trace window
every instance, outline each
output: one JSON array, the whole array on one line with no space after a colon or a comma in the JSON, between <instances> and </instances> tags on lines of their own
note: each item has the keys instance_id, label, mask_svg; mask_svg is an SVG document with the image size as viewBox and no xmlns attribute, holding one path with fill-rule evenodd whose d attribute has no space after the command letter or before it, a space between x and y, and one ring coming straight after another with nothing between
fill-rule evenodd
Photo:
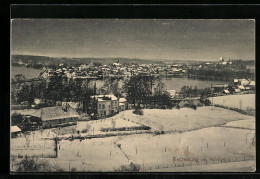
<instances>
[{"instance_id":1,"label":"window","mask_svg":"<svg viewBox=\"0 0 260 179\"><path fill-rule=\"evenodd\" d=\"M101 109L101 104L99 104L99 109Z\"/></svg>"},{"instance_id":2,"label":"window","mask_svg":"<svg viewBox=\"0 0 260 179\"><path fill-rule=\"evenodd\" d=\"M109 108L110 110L110 106L109 104Z\"/></svg>"},{"instance_id":3,"label":"window","mask_svg":"<svg viewBox=\"0 0 260 179\"><path fill-rule=\"evenodd\" d=\"M105 109L105 104L102 104L102 109Z\"/></svg>"}]
</instances>

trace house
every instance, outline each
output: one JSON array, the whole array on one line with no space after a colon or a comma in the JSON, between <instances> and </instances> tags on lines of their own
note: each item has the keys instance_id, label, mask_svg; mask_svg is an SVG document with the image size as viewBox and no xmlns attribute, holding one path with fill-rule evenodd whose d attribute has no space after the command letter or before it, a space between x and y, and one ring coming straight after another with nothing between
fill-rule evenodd
<instances>
[{"instance_id":1,"label":"house","mask_svg":"<svg viewBox=\"0 0 260 179\"><path fill-rule=\"evenodd\" d=\"M229 90L225 90L223 91L225 94L229 94L230 93Z\"/></svg>"},{"instance_id":2,"label":"house","mask_svg":"<svg viewBox=\"0 0 260 179\"><path fill-rule=\"evenodd\" d=\"M240 85L244 86L249 85L250 81L249 83L249 80L245 79L234 79L234 84L236 85Z\"/></svg>"},{"instance_id":3,"label":"house","mask_svg":"<svg viewBox=\"0 0 260 179\"><path fill-rule=\"evenodd\" d=\"M91 96L90 107L92 109L89 109L90 113L95 114L96 114L98 118L102 118L104 117L111 116L119 112L119 101L117 97L113 95L94 95L96 96Z\"/></svg>"},{"instance_id":4,"label":"house","mask_svg":"<svg viewBox=\"0 0 260 179\"><path fill-rule=\"evenodd\" d=\"M122 111L129 109L128 108L128 103L126 99L127 98L120 98L119 101L119 110Z\"/></svg>"},{"instance_id":5,"label":"house","mask_svg":"<svg viewBox=\"0 0 260 179\"><path fill-rule=\"evenodd\" d=\"M66 123L75 122L77 121L80 115L78 115L78 113L68 105L66 106L58 106L41 108L41 118L43 126L47 126L49 125Z\"/></svg>"},{"instance_id":6,"label":"house","mask_svg":"<svg viewBox=\"0 0 260 179\"><path fill-rule=\"evenodd\" d=\"M15 137L20 134L21 136L21 129L17 126L11 126L11 136L12 138Z\"/></svg>"}]
</instances>

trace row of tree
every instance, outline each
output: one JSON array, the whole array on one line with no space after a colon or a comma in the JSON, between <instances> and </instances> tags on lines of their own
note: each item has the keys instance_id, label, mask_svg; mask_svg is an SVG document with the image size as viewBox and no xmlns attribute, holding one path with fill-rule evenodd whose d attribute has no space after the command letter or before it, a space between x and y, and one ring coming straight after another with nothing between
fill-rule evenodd
<instances>
[{"instance_id":1,"label":"row of tree","mask_svg":"<svg viewBox=\"0 0 260 179\"><path fill-rule=\"evenodd\" d=\"M156 78L153 76L136 75L125 81L124 82L123 87L123 91L125 92L128 102L135 105L141 104L146 105L152 103L150 102L154 102L159 105L168 105L170 108L171 104L170 102L171 98L169 92L165 89L165 85L164 84L160 79L161 78Z\"/></svg>"},{"instance_id":2,"label":"row of tree","mask_svg":"<svg viewBox=\"0 0 260 179\"><path fill-rule=\"evenodd\" d=\"M211 96L212 92L211 88L198 89L198 88L196 85L195 87L189 86L182 86L180 93L182 96L182 97L186 98L184 97L198 97L198 96L202 98L206 98Z\"/></svg>"},{"instance_id":3,"label":"row of tree","mask_svg":"<svg viewBox=\"0 0 260 179\"><path fill-rule=\"evenodd\" d=\"M89 80L81 80L79 79L69 80L63 77L62 78L62 74L56 74L48 79L44 79L38 82L32 82L31 84L23 83L18 83L12 84L11 97L12 104L20 104L24 101L28 101L29 105L33 104L35 98L44 99L48 101L53 102L53 105L57 101L67 102L71 101L75 102L79 102L83 104L83 111L86 111L91 96L97 94L113 94L119 98L125 94L127 99L130 103L135 105L140 104L148 104L151 100L155 101L159 104L169 104L170 95L165 88L164 84L159 79L152 76L146 76L140 75L132 76L131 78L124 81L121 89L119 86L119 78L104 78L104 85L100 88L96 90L96 85L93 81ZM16 75L12 81L13 82L21 82L25 80L25 77L22 75Z\"/></svg>"}]
</instances>

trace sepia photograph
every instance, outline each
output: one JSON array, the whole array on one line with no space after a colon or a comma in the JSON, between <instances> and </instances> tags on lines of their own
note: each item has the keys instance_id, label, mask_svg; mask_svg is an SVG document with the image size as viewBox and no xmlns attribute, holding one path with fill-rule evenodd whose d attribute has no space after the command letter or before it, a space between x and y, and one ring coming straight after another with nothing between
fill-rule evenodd
<instances>
[{"instance_id":1,"label":"sepia photograph","mask_svg":"<svg viewBox=\"0 0 260 179\"><path fill-rule=\"evenodd\" d=\"M255 19L80 19L38 19L12 18L11 23L10 40L11 44L10 67L10 173L37 172L183 172L256 172L255 103Z\"/></svg>"}]
</instances>

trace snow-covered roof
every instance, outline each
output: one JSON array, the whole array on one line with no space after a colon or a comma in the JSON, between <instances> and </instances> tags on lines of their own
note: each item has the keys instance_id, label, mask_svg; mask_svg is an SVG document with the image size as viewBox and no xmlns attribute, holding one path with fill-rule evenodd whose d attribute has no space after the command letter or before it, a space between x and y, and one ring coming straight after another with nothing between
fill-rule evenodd
<instances>
[{"instance_id":1,"label":"snow-covered roof","mask_svg":"<svg viewBox=\"0 0 260 179\"><path fill-rule=\"evenodd\" d=\"M11 126L11 132L21 132L21 129L17 126Z\"/></svg>"},{"instance_id":2,"label":"snow-covered roof","mask_svg":"<svg viewBox=\"0 0 260 179\"><path fill-rule=\"evenodd\" d=\"M40 119L41 115L41 110L39 109L25 109L21 110L11 110L11 115L15 113L22 114L20 115L30 116L39 117Z\"/></svg>"},{"instance_id":3,"label":"snow-covered roof","mask_svg":"<svg viewBox=\"0 0 260 179\"><path fill-rule=\"evenodd\" d=\"M116 96L112 95L93 95L95 96L91 96L91 98L97 98L99 102L100 101L107 101L107 99L103 99L105 98L103 97L110 98L110 100L118 100L118 98Z\"/></svg>"},{"instance_id":4,"label":"snow-covered roof","mask_svg":"<svg viewBox=\"0 0 260 179\"><path fill-rule=\"evenodd\" d=\"M255 86L255 81L251 81L249 85L251 86Z\"/></svg>"},{"instance_id":5,"label":"snow-covered roof","mask_svg":"<svg viewBox=\"0 0 260 179\"><path fill-rule=\"evenodd\" d=\"M224 90L225 93L230 93L228 90Z\"/></svg>"},{"instance_id":6,"label":"snow-covered roof","mask_svg":"<svg viewBox=\"0 0 260 179\"><path fill-rule=\"evenodd\" d=\"M120 103L127 102L126 98L119 98L119 101Z\"/></svg>"},{"instance_id":7,"label":"snow-covered roof","mask_svg":"<svg viewBox=\"0 0 260 179\"><path fill-rule=\"evenodd\" d=\"M245 87L241 85L239 85L238 88L241 89L245 89Z\"/></svg>"},{"instance_id":8,"label":"snow-covered roof","mask_svg":"<svg viewBox=\"0 0 260 179\"><path fill-rule=\"evenodd\" d=\"M66 111L64 110L62 106L55 106L53 107L49 107L41 108L41 117L42 121L45 121L59 119L70 118L79 117L80 115L69 106L68 107Z\"/></svg>"}]
</instances>

